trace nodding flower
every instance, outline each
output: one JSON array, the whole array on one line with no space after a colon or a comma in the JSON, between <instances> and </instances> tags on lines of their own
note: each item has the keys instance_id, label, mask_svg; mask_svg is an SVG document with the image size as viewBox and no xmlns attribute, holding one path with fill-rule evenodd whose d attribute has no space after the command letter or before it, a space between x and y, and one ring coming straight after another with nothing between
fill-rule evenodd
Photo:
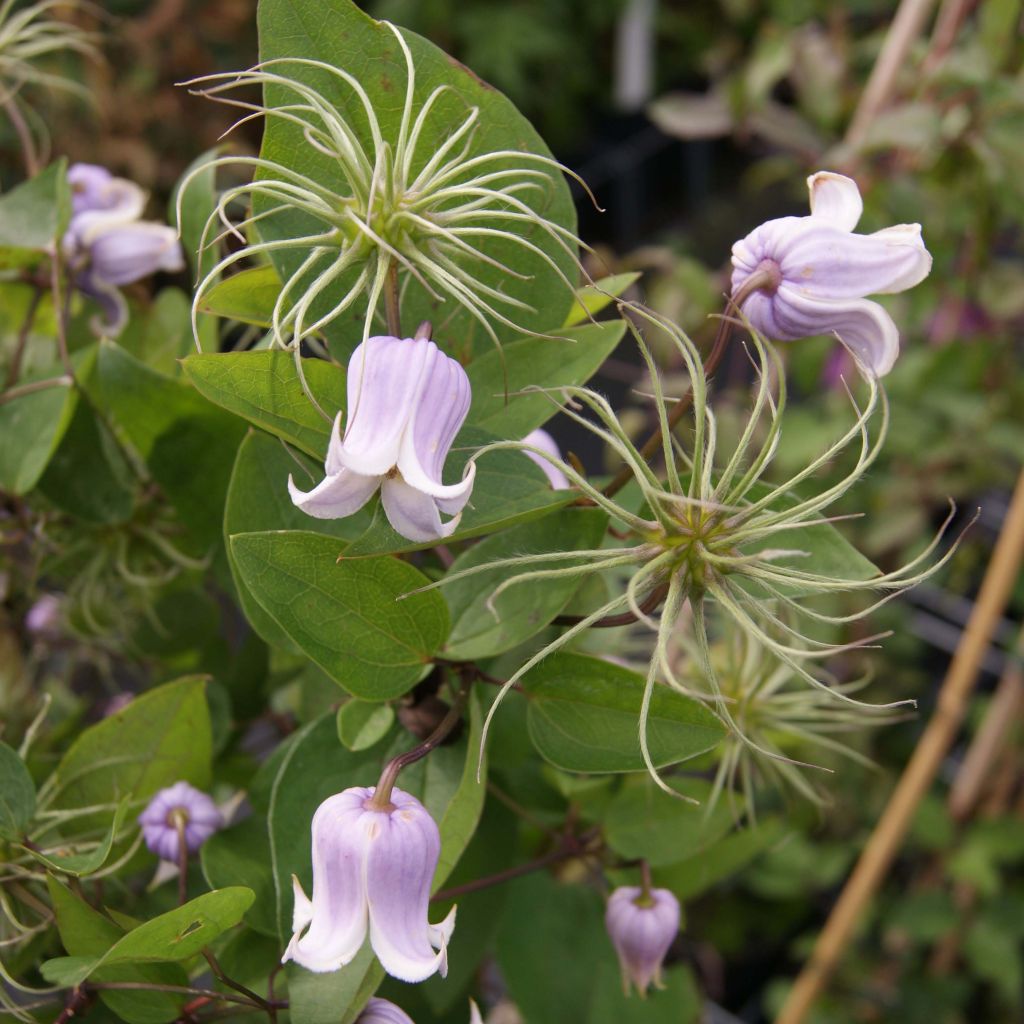
<instances>
[{"instance_id":1,"label":"nodding flower","mask_svg":"<svg viewBox=\"0 0 1024 1024\"><path fill-rule=\"evenodd\" d=\"M933 260L923 243L920 224L895 225L868 235L853 233L864 207L856 182L842 175L822 170L808 178L811 212L809 216L777 218L760 225L733 247L732 293L740 308L754 328L773 340L789 341L820 334L836 333L861 363L878 377L890 372L899 351L899 333L894 321L882 306L865 298L870 295L902 292L918 284L929 274Z\"/></svg>"},{"instance_id":2,"label":"nodding flower","mask_svg":"<svg viewBox=\"0 0 1024 1024\"><path fill-rule=\"evenodd\" d=\"M117 336L127 323L127 305L119 288L160 271L176 272L185 268L183 253L174 228L164 224L140 220L146 200L146 193L132 182L112 175L106 168L88 164L74 164L67 171L72 194L72 216L63 240L62 249L76 288L97 302L103 311L103 320L93 320L93 330L102 335Z\"/></svg>"},{"instance_id":3,"label":"nodding flower","mask_svg":"<svg viewBox=\"0 0 1024 1024\"><path fill-rule=\"evenodd\" d=\"M606 927L617 954L622 972L624 990L628 993L631 983L643 998L652 983L661 988L661 968L666 955L679 930L681 913L678 899L668 890L655 888L646 891L637 886L624 886L614 890L608 900L606 912Z\"/></svg>"},{"instance_id":4,"label":"nodding flower","mask_svg":"<svg viewBox=\"0 0 1024 1024\"><path fill-rule=\"evenodd\" d=\"M336 417L326 459L326 478L310 492L300 491L289 476L288 487L294 505L315 518L341 518L357 512L380 489L383 508L394 530L411 541L424 542L450 536L457 527L473 487L476 467L472 462L460 483L442 484L443 467L453 441L468 413L472 394L469 379L459 362L442 353L435 343L425 338L403 340L391 337L370 337L355 350L348 365L348 422L343 436L341 432L341 413ZM442 524L441 512L454 517Z\"/></svg>"},{"instance_id":5,"label":"nodding flower","mask_svg":"<svg viewBox=\"0 0 1024 1024\"><path fill-rule=\"evenodd\" d=\"M428 906L432 882L441 850L439 829L430 814L416 798L395 787L385 808L379 809L373 802L375 787L352 787L323 801L312 819L313 899L309 899L294 878L293 936L282 958L319 973L339 970L357 955L369 931L371 945L386 973L406 982L420 982L436 973L447 974L447 944L455 926L455 907L438 926L428 923Z\"/></svg>"},{"instance_id":6,"label":"nodding flower","mask_svg":"<svg viewBox=\"0 0 1024 1024\"><path fill-rule=\"evenodd\" d=\"M183 781L156 793L138 819L143 831L143 837L148 849L162 859L175 863L179 861L181 853L179 839L182 834L189 854L196 852L206 840L223 826L223 819L212 798Z\"/></svg>"}]
</instances>

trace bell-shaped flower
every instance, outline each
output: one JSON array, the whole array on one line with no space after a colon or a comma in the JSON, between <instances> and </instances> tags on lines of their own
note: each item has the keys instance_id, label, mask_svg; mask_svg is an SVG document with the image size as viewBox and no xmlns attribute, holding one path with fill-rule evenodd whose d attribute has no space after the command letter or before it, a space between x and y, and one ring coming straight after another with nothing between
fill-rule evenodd
<instances>
[{"instance_id":1,"label":"bell-shaped flower","mask_svg":"<svg viewBox=\"0 0 1024 1024\"><path fill-rule=\"evenodd\" d=\"M804 217L785 217L765 222L732 247L732 291L734 298L751 287L746 283L757 273L764 281L740 299L740 307L755 329L774 340L787 341L834 331L865 367L880 377L892 368L900 347L897 327L883 307L865 296L905 291L921 282L929 273L933 260L923 244L920 224L897 225L866 235L853 233L864 207L856 183L846 176L822 171L808 178L811 214Z\"/></svg>"},{"instance_id":2,"label":"bell-shaped flower","mask_svg":"<svg viewBox=\"0 0 1024 1024\"><path fill-rule=\"evenodd\" d=\"M565 474L557 465L528 449L524 449L524 454L540 467L554 490L568 489L570 484ZM561 460L562 456L557 444L552 436L545 430L538 428L523 438L523 443L546 452L557 460Z\"/></svg>"},{"instance_id":3,"label":"bell-shaped flower","mask_svg":"<svg viewBox=\"0 0 1024 1024\"><path fill-rule=\"evenodd\" d=\"M400 339L382 336L369 338L354 350L347 369L348 418L344 436L341 432L341 412L336 419L325 462L326 478L310 492L300 491L289 476L288 490L295 505L312 517L330 519L353 515L380 489L382 506L394 530L415 543L436 540L453 534L472 491L476 466L471 463L460 483L444 485L441 474L451 445L469 410L472 390L464 368L427 339ZM455 517L442 524L441 512Z\"/></svg>"},{"instance_id":4,"label":"bell-shaped flower","mask_svg":"<svg viewBox=\"0 0 1024 1024\"><path fill-rule=\"evenodd\" d=\"M176 272L185 268L183 254L175 229L163 224L140 220L145 204L146 193L132 182L112 175L105 168L88 164L74 164L67 171L72 194L72 216L63 240L62 247L77 289L97 301L104 313L103 322L93 325L97 333L113 335L119 334L127 321L127 306L119 288L159 271Z\"/></svg>"},{"instance_id":5,"label":"bell-shaped flower","mask_svg":"<svg viewBox=\"0 0 1024 1024\"><path fill-rule=\"evenodd\" d=\"M385 999L377 997L370 997L364 1008L356 1019L356 1024L414 1024L410 1016L403 1010L395 1004ZM475 1002L470 999L470 1024L483 1024L481 1015Z\"/></svg>"},{"instance_id":6,"label":"bell-shaped flower","mask_svg":"<svg viewBox=\"0 0 1024 1024\"><path fill-rule=\"evenodd\" d=\"M394 787L386 810L377 810L371 802L376 788L352 787L327 799L319 806L312 820L313 899L308 899L296 879L294 883L293 935L282 961L292 960L313 972L337 971L358 954L369 930L370 943L386 972L406 982L421 982L435 973L447 974L447 944L454 928L455 907L438 926L428 922L428 902L441 848L439 828L418 799Z\"/></svg>"},{"instance_id":7,"label":"bell-shaped flower","mask_svg":"<svg viewBox=\"0 0 1024 1024\"><path fill-rule=\"evenodd\" d=\"M661 967L670 946L678 932L680 923L680 906L676 897L667 889L651 889L645 893L640 887L626 886L615 889L608 900L606 911L606 927L617 954L622 971L624 988L628 991L631 982L642 997L653 982L659 988Z\"/></svg>"},{"instance_id":8,"label":"bell-shaped flower","mask_svg":"<svg viewBox=\"0 0 1024 1024\"><path fill-rule=\"evenodd\" d=\"M188 852L195 853L205 841L223 826L223 819L212 798L182 780L157 792L138 819L147 848L162 859L176 864L180 858L179 825L183 826L185 842Z\"/></svg>"}]
</instances>

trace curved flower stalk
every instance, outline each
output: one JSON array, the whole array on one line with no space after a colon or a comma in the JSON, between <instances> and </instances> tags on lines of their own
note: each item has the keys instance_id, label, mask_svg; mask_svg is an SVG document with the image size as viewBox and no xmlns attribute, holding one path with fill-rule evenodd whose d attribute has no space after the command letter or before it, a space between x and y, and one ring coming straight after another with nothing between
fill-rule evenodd
<instances>
[{"instance_id":1,"label":"curved flower stalk","mask_svg":"<svg viewBox=\"0 0 1024 1024\"><path fill-rule=\"evenodd\" d=\"M33 136L33 130L41 133L45 142L47 137L45 125L20 93L25 85L74 93L85 99L91 98L88 90L71 77L48 70L44 67L47 59L68 53L76 53L89 58L98 58L97 37L73 24L53 18L55 8L76 6L76 0L41 0L23 7L17 7L17 0L0 0L0 100L19 135L31 174L37 169L36 141ZM25 119L25 114L35 123L32 129Z\"/></svg>"},{"instance_id":2,"label":"curved flower stalk","mask_svg":"<svg viewBox=\"0 0 1024 1024\"><path fill-rule=\"evenodd\" d=\"M341 413L336 417L326 459L326 478L310 492L299 491L290 475L287 484L293 504L315 518L342 518L356 513L379 490L387 519L398 533L415 542L438 540L455 532L472 491L476 466L471 462L461 482L446 486L442 481L443 466L452 444L468 413L471 400L470 380L461 365L426 338L406 339L373 336L358 346L347 366L348 422L343 438L341 432ZM453 516L446 524L441 521L440 512Z\"/></svg>"},{"instance_id":3,"label":"curved flower stalk","mask_svg":"<svg viewBox=\"0 0 1024 1024\"><path fill-rule=\"evenodd\" d=\"M291 251L303 257L277 297L272 318L272 342L278 347L295 347L366 297L363 339L370 335L386 287L392 301L413 279L433 298L466 309L497 346L496 324L527 334L515 316L533 309L525 302L480 281L476 269L485 264L510 278L526 279L522 273L477 248L482 242L502 240L543 261L571 292L575 287L554 259L526 235L537 230L576 261L580 240L574 233L541 215L526 199L551 187L551 171L573 174L550 157L511 149L472 155L473 140L479 126L479 109L471 106L459 128L438 138L431 119L442 96L453 91L447 84L436 87L417 110L415 102L416 73L412 55L400 30L384 21L395 38L406 64L406 90L397 136L386 139L377 111L357 78L343 69L313 59L283 58L266 61L246 71L206 76L189 82L200 94L250 112L238 124L256 117L278 118L298 126L311 152L332 159L346 186L340 194L294 169L264 158L224 157L203 166L251 166L257 179L223 192L203 231L204 248L231 234L244 244L220 260L197 285L192 321L207 290L226 271L245 259L265 260L273 254ZM318 69L348 89L364 115L372 146L368 149L341 109L292 74L300 67ZM311 227L302 236L258 238L261 226L285 210L302 213ZM275 88L291 99L277 106L248 103L230 96L235 89L254 86ZM260 207L236 223L230 219L228 210L240 201ZM314 317L314 303L331 296L329 311ZM178 193L179 206L191 179L187 177ZM394 334L400 327L389 319L388 328Z\"/></svg>"},{"instance_id":4,"label":"curved flower stalk","mask_svg":"<svg viewBox=\"0 0 1024 1024\"><path fill-rule=\"evenodd\" d=\"M825 333L836 333L851 352L878 377L890 372L899 351L899 332L890 315L877 303L866 300L867 295L902 292L920 283L929 274L933 260L923 243L920 224L895 225L867 236L853 233L864 208L856 182L844 175L822 171L807 178L811 210L810 216L780 218L763 223L733 247L733 292L735 296L758 272L768 280L739 302L743 313L757 329L770 338L787 341Z\"/></svg>"},{"instance_id":5,"label":"curved flower stalk","mask_svg":"<svg viewBox=\"0 0 1024 1024\"><path fill-rule=\"evenodd\" d=\"M430 587L502 567L516 571L491 594L490 603L508 587L535 581L633 569L628 582L606 604L577 621L528 660L506 681L502 695L536 664L593 626L637 621L656 634L639 721L639 743L650 774L668 794L679 795L658 776L647 748L647 721L655 685L665 685L707 701L741 742L769 757L780 756L761 747L743 731L722 691L710 656L711 634L707 610L712 609L728 630L740 629L804 682L834 701L863 707L855 697L819 678L812 666L837 651L866 646L878 636L840 645L816 639L810 629L848 625L938 570L952 556L955 546L931 563L946 527L908 565L888 573L831 576L801 564L811 553L801 545L813 545L815 531L829 527L828 509L872 466L884 440L889 416L884 393L875 376L864 370L867 397L862 405L849 393L855 416L852 425L817 457L781 484L762 482L779 441L786 402L785 380L775 350L751 329L758 383L748 419L733 450L722 452L699 353L680 328L649 310L630 306L633 316L666 332L684 362L692 385L691 425L685 449L668 422L673 404L662 392L659 372L638 328L630 325L650 372L654 410L660 423L664 469L659 476L641 455L604 397L584 387L561 387L551 401L567 396L575 403L561 409L620 455L644 501L639 512L599 490L569 464L540 447L522 442L498 442L482 449L473 458L499 448L523 449L557 467L586 498L606 510L627 539L618 547L513 557L450 574ZM669 655L685 620L711 692L697 695L680 680ZM846 615L829 615L815 608L813 598L844 593L877 595L869 605ZM850 450L853 464L840 479L804 497L795 497L795 488L810 489L820 469ZM500 701L493 703L484 726L484 739ZM876 414L881 422L873 435L868 426Z\"/></svg>"},{"instance_id":6,"label":"curved flower stalk","mask_svg":"<svg viewBox=\"0 0 1024 1024\"><path fill-rule=\"evenodd\" d=\"M293 936L281 961L292 960L311 971L323 973L340 969L357 955L369 931L371 945L386 972L406 982L420 982L436 973L447 974L447 945L455 925L455 907L439 925L430 924L427 917L431 885L442 845L437 824L416 797L393 787L384 808L374 802L376 787L352 787L322 802L312 821L313 892L311 901L294 878Z\"/></svg>"}]
</instances>

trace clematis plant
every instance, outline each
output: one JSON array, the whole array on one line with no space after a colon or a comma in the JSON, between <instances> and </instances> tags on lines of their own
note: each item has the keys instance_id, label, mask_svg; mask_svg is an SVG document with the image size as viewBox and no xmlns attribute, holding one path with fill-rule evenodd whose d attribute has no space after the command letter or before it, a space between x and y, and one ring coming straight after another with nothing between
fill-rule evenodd
<instances>
[{"instance_id":1,"label":"clematis plant","mask_svg":"<svg viewBox=\"0 0 1024 1024\"><path fill-rule=\"evenodd\" d=\"M294 878L293 936L283 956L314 972L334 971L351 962L361 948L369 930L371 946L388 974L408 982L419 982L436 973L447 974L447 944L455 927L455 907L438 926L430 924L427 915L431 884L442 847L436 822L416 798L400 789L381 787L352 787L322 802L312 819L313 897L311 901Z\"/></svg>"},{"instance_id":2,"label":"clematis plant","mask_svg":"<svg viewBox=\"0 0 1024 1024\"><path fill-rule=\"evenodd\" d=\"M668 950L679 931L681 912L678 899L667 889L636 886L622 886L613 891L608 900L606 912L606 928L619 959L625 991L632 984L641 996L645 996L651 984L660 987L661 968Z\"/></svg>"},{"instance_id":3,"label":"clematis plant","mask_svg":"<svg viewBox=\"0 0 1024 1024\"><path fill-rule=\"evenodd\" d=\"M119 288L160 271L175 272L184 269L184 256L176 231L168 225L141 220L146 198L145 192L131 181L113 176L105 167L76 163L67 170L72 196L72 216L61 246L76 288L97 302L103 311L104 319L92 321L96 334L117 336L127 323L127 305Z\"/></svg>"},{"instance_id":4,"label":"clematis plant","mask_svg":"<svg viewBox=\"0 0 1024 1024\"><path fill-rule=\"evenodd\" d=\"M902 292L920 283L931 270L932 259L923 242L920 224L900 224L864 236L853 232L864 209L859 190L852 178L822 170L808 178L811 212L810 216L778 218L762 224L733 246L732 295L753 327L772 340L789 341L820 334L835 333L863 364L879 377L890 372L899 352L899 331L884 307L865 298L869 295Z\"/></svg>"},{"instance_id":5,"label":"clematis plant","mask_svg":"<svg viewBox=\"0 0 1024 1024\"><path fill-rule=\"evenodd\" d=\"M341 518L357 512L380 489L382 506L395 531L416 543L451 536L472 493L476 464L471 462L461 482L447 486L441 481L444 462L470 407L471 393L468 377L458 362L446 355L426 336L403 340L386 336L369 338L354 351L347 370L348 422L343 436L340 412L335 420L325 465L327 477L311 491L302 492L289 476L288 486L293 504L309 515L320 519ZM441 512L453 517L443 524Z\"/></svg>"}]
</instances>

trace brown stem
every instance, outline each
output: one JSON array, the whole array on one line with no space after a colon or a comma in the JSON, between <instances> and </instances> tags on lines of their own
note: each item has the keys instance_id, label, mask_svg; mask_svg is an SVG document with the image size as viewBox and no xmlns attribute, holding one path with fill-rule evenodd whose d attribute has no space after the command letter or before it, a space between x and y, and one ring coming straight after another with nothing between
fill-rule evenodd
<instances>
[{"instance_id":1,"label":"brown stem","mask_svg":"<svg viewBox=\"0 0 1024 1024\"><path fill-rule=\"evenodd\" d=\"M39 173L40 168L39 161L31 131L20 110L14 97L9 95L4 101L3 105L11 121L19 140L21 147L27 175L30 179Z\"/></svg>"},{"instance_id":2,"label":"brown stem","mask_svg":"<svg viewBox=\"0 0 1024 1024\"><path fill-rule=\"evenodd\" d=\"M399 288L398 263L392 258L389 263L384 287L385 307L388 330L392 337L401 338L401 323L399 301Z\"/></svg>"},{"instance_id":3,"label":"brown stem","mask_svg":"<svg viewBox=\"0 0 1024 1024\"><path fill-rule=\"evenodd\" d=\"M26 313L20 329L6 380L6 389L12 388L19 379L23 356L33 323L41 300L44 293L42 288L36 286L30 299Z\"/></svg>"},{"instance_id":4,"label":"brown stem","mask_svg":"<svg viewBox=\"0 0 1024 1024\"><path fill-rule=\"evenodd\" d=\"M157 991L184 995L209 997L210 999L253 1007L260 1010L265 1008L259 1003L254 1003L250 998L214 990L185 986L170 985L142 982L90 982L88 984L90 990L103 991ZM276 1009L286 1008L288 1004L286 1000L278 1000L271 1004Z\"/></svg>"},{"instance_id":5,"label":"brown stem","mask_svg":"<svg viewBox=\"0 0 1024 1024\"><path fill-rule=\"evenodd\" d=\"M215 977L223 984L244 996L263 1009L267 1011L272 1021L276 1021L276 1009L271 1002L265 999L245 986L226 975L210 948L204 948L202 953Z\"/></svg>"},{"instance_id":6,"label":"brown stem","mask_svg":"<svg viewBox=\"0 0 1024 1024\"><path fill-rule=\"evenodd\" d=\"M590 628L611 628L629 625L639 620L631 610L617 614L608 616L591 623ZM651 613L661 604L668 592L668 583L657 585L639 606L640 610L645 614ZM572 615L559 615L552 622L556 625L576 625L583 621L586 616Z\"/></svg>"},{"instance_id":7,"label":"brown stem","mask_svg":"<svg viewBox=\"0 0 1024 1024\"><path fill-rule=\"evenodd\" d=\"M76 986L69 995L66 1005L55 1020L53 1024L66 1024L87 1008L89 1001L89 994L80 986Z\"/></svg>"},{"instance_id":8,"label":"brown stem","mask_svg":"<svg viewBox=\"0 0 1024 1024\"><path fill-rule=\"evenodd\" d=\"M468 682L465 678L454 700L446 715L431 734L422 743L408 751L393 758L385 765L372 797L367 804L367 808L379 811L388 811L392 809L391 794L400 772L406 767L425 757L448 737L461 718L469 687Z\"/></svg>"},{"instance_id":9,"label":"brown stem","mask_svg":"<svg viewBox=\"0 0 1024 1024\"><path fill-rule=\"evenodd\" d=\"M706 378L714 373L721 361L734 325L731 317L740 311L742 305L751 294L763 288L769 288L778 283L777 276L766 270L759 270L754 272L732 296L727 299L726 310L719 322L717 333L710 352L703 365L703 372ZM670 433L676 427L692 404L693 392L691 388L677 400L668 413L667 424ZM631 480L634 473L625 465L603 490L604 496L611 497ZM657 452L662 443L662 430L660 424L640 449L641 456L649 461Z\"/></svg>"},{"instance_id":10,"label":"brown stem","mask_svg":"<svg viewBox=\"0 0 1024 1024\"><path fill-rule=\"evenodd\" d=\"M72 377L65 375L58 377L36 381L7 390L0 394L0 405L24 396L54 387L70 387L74 382Z\"/></svg>"},{"instance_id":11,"label":"brown stem","mask_svg":"<svg viewBox=\"0 0 1024 1024\"><path fill-rule=\"evenodd\" d=\"M960 726L982 662L1015 583L1024 555L1024 474L1022 470L988 566L976 602L940 690L936 709L825 925L810 958L795 981L775 1024L802 1024L830 978L860 920L864 908L884 879L920 802L928 790Z\"/></svg>"},{"instance_id":12,"label":"brown stem","mask_svg":"<svg viewBox=\"0 0 1024 1024\"><path fill-rule=\"evenodd\" d=\"M187 893L188 865L189 853L186 838L186 829L187 821L184 810L177 810L172 812L178 840L178 854L177 861L179 873L178 880L178 906L184 905L188 899Z\"/></svg>"}]
</instances>

